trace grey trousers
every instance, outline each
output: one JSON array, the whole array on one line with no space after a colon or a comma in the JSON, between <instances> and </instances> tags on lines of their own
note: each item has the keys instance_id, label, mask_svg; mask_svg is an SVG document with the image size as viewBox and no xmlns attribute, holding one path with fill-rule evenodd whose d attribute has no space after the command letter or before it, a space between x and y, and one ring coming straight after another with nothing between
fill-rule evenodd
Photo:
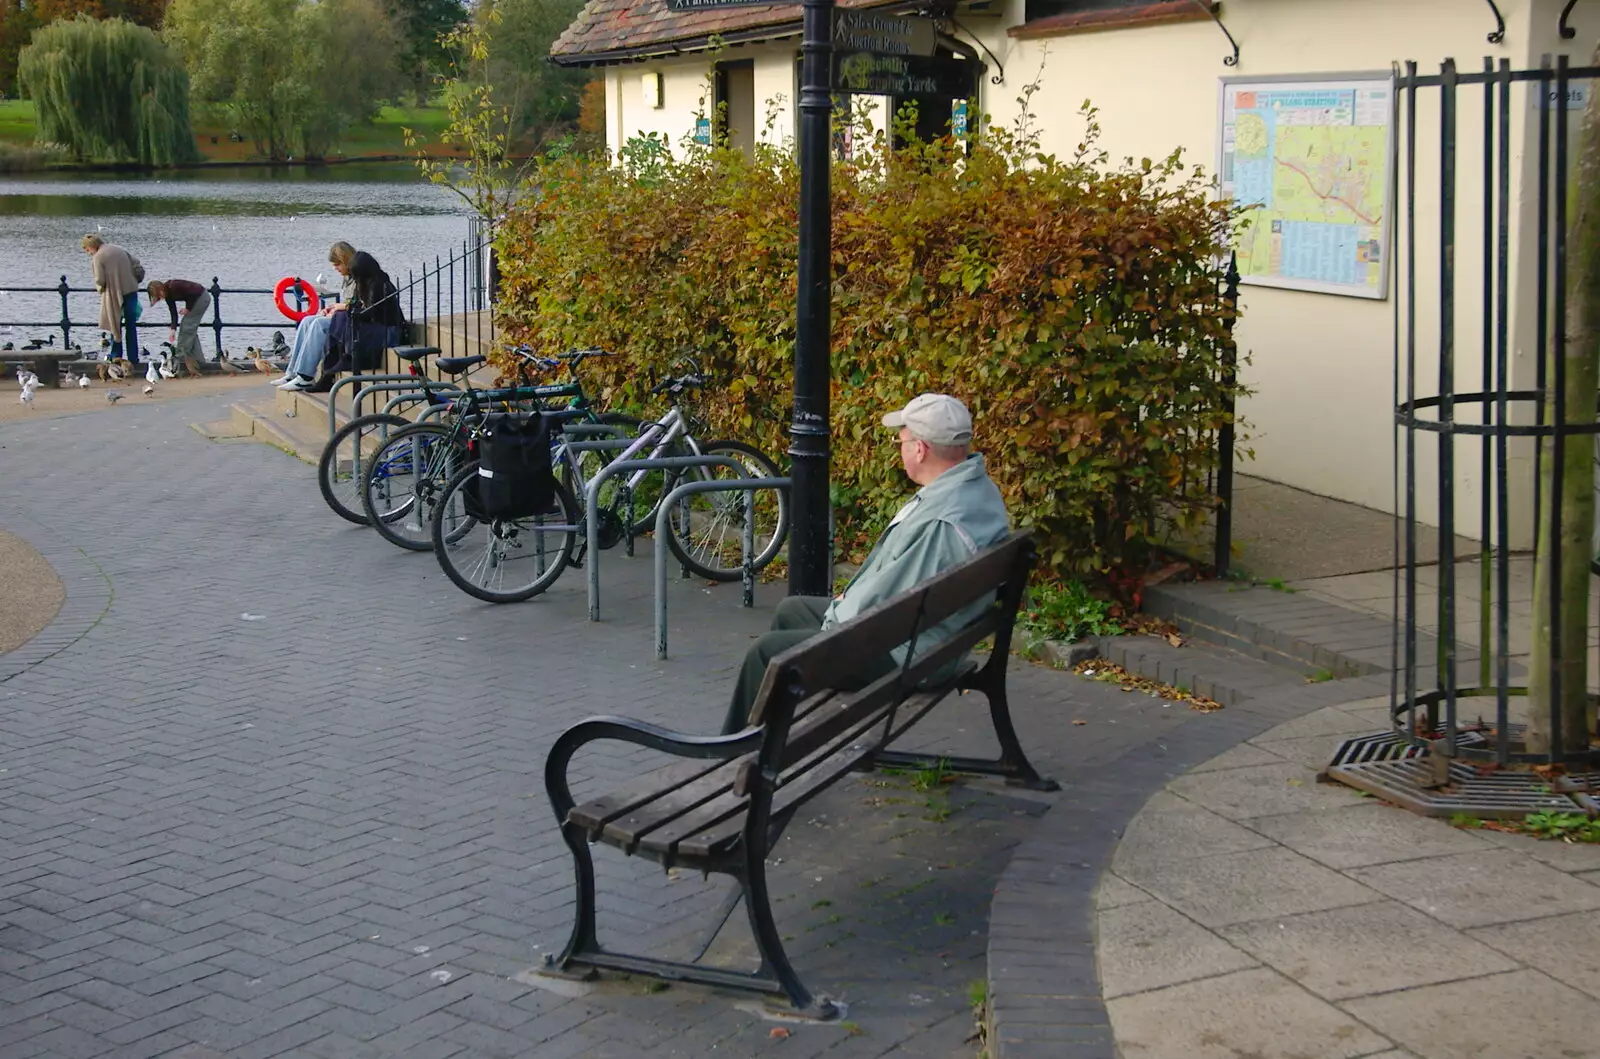
<instances>
[{"instance_id":1,"label":"grey trousers","mask_svg":"<svg viewBox=\"0 0 1600 1059\"><path fill-rule=\"evenodd\" d=\"M831 600L826 597L790 596L780 602L768 632L760 635L747 651L722 729L722 734L733 734L746 728L750 708L758 694L769 662L776 656L816 635L821 629L823 618ZM846 689L864 686L894 668L893 658L887 655L841 684Z\"/></svg>"},{"instance_id":2,"label":"grey trousers","mask_svg":"<svg viewBox=\"0 0 1600 1059\"><path fill-rule=\"evenodd\" d=\"M180 363L184 361L193 361L196 366L203 360L200 340L198 336L202 318L211 305L211 295L203 292L196 300L195 304L186 315L180 316L175 345L175 356ZM172 365L174 371L178 365Z\"/></svg>"}]
</instances>

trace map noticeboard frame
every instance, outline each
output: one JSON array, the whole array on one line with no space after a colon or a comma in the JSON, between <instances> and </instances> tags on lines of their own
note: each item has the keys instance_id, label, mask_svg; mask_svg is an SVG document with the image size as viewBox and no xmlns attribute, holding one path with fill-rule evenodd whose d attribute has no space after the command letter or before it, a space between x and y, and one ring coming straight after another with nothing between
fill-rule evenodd
<instances>
[{"instance_id":1,"label":"map noticeboard frame","mask_svg":"<svg viewBox=\"0 0 1600 1059\"><path fill-rule=\"evenodd\" d=\"M1388 298L1393 247L1393 177L1396 161L1393 74L1386 71L1219 78L1217 170L1223 197L1264 204L1249 211L1239 237L1241 283L1378 300ZM1250 149L1240 151L1240 116L1246 117L1244 136ZM1280 153L1302 164L1280 160Z\"/></svg>"}]
</instances>

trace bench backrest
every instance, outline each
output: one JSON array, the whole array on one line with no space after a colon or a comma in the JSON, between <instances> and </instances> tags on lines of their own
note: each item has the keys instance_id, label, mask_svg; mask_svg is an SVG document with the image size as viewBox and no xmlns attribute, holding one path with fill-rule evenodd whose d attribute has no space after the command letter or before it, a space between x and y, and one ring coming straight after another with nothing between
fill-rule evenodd
<instances>
[{"instance_id":1,"label":"bench backrest","mask_svg":"<svg viewBox=\"0 0 1600 1059\"><path fill-rule=\"evenodd\" d=\"M995 662L1003 667L1018 606L1036 554L1030 532L1018 530L1002 542L772 659L750 715L750 723L768 728L761 755L763 768L777 771L839 737L957 663L974 645L993 634ZM850 675L859 673L902 644L915 643L921 633L973 605L988 602L981 611L936 646L913 649L906 665L859 691L838 697L819 709L804 709L820 696L830 696ZM802 713L801 723L790 732L798 708Z\"/></svg>"}]
</instances>

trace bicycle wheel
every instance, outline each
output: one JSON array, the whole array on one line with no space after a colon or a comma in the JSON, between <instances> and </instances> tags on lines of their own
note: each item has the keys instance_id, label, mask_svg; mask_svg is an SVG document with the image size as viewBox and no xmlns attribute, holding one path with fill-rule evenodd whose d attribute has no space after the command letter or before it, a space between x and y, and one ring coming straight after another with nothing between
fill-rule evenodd
<instances>
[{"instance_id":1,"label":"bicycle wheel","mask_svg":"<svg viewBox=\"0 0 1600 1059\"><path fill-rule=\"evenodd\" d=\"M704 578L721 581L739 580L742 575L741 565L744 492L738 491L695 493L676 505L668 520L668 546L684 565ZM754 492L754 568L760 570L777 555L786 538L788 526L787 492L770 489ZM699 444L700 454L732 457L743 466L743 477L781 477L780 471L770 459L751 446L736 441L716 441ZM741 477L728 467L689 468L678 481L692 481Z\"/></svg>"},{"instance_id":2,"label":"bicycle wheel","mask_svg":"<svg viewBox=\"0 0 1600 1059\"><path fill-rule=\"evenodd\" d=\"M478 463L468 462L449 480L432 511L431 536L436 558L451 581L468 594L491 603L520 602L540 593L553 584L570 562L582 528L580 509L567 486L557 482L550 510L537 515L515 519L492 519L479 516L472 488L477 479Z\"/></svg>"},{"instance_id":3,"label":"bicycle wheel","mask_svg":"<svg viewBox=\"0 0 1600 1059\"><path fill-rule=\"evenodd\" d=\"M455 429L439 424L417 424L394 433L373 457L362 492L362 503L373 528L388 541L406 550L427 551L432 547L430 523L434 504L449 479L467 460L465 441Z\"/></svg>"},{"instance_id":4,"label":"bicycle wheel","mask_svg":"<svg viewBox=\"0 0 1600 1059\"><path fill-rule=\"evenodd\" d=\"M358 470L364 471L377 447L394 431L411 425L410 421L394 414L374 414L353 419L338 430L324 447L318 466L319 488L326 503L342 518L360 525L367 525L371 522L362 505L360 494L363 476Z\"/></svg>"}]
</instances>

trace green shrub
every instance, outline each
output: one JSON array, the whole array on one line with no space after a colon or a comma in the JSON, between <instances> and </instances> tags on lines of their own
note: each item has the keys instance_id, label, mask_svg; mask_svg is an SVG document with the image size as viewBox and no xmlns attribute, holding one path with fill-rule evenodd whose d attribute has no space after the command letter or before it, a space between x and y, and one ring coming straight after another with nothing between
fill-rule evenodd
<instances>
[{"instance_id":1,"label":"green shrub","mask_svg":"<svg viewBox=\"0 0 1600 1059\"><path fill-rule=\"evenodd\" d=\"M18 172L36 170L67 163L71 160L71 152L63 145L52 143L41 143L26 145L0 142L0 172Z\"/></svg>"},{"instance_id":2,"label":"green shrub","mask_svg":"<svg viewBox=\"0 0 1600 1059\"><path fill-rule=\"evenodd\" d=\"M1058 574L1093 574L1140 562L1148 546L1170 525L1193 526L1210 503L1204 484L1229 394L1219 379L1227 316L1216 295L1233 215L1177 156L1112 165L1093 145L1097 128L1086 104L1086 143L1070 161L1040 154L1028 129L988 129L967 157L953 140L887 152L881 132L865 160L836 163L833 175L833 483L842 557L861 554L905 498L908 488L879 417L923 390L954 393L972 407L977 439L1016 523L1041 531L1043 566ZM727 149L638 141L609 166L603 159L547 158L529 177L534 188L510 213L497 236L502 272L500 322L509 338L549 349L596 344L626 355L586 367L586 384L614 403L648 405L647 385L691 352L717 382L696 405L714 435L738 437L777 455L787 450L795 321L798 166L789 150L759 145L752 157Z\"/></svg>"},{"instance_id":3,"label":"green shrub","mask_svg":"<svg viewBox=\"0 0 1600 1059\"><path fill-rule=\"evenodd\" d=\"M1076 642L1088 636L1116 635L1124 631L1113 615L1113 603L1095 596L1080 581L1070 580L1063 583L1039 582L1031 585L1024 607L1018 616L1018 628L1027 644L1045 640Z\"/></svg>"}]
</instances>

